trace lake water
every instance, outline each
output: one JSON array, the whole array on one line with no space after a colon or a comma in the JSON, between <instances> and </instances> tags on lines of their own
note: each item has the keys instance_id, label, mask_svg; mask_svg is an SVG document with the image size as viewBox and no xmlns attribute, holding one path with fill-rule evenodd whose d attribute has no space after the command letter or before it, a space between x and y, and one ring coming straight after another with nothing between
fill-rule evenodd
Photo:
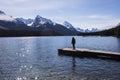
<instances>
[{"instance_id":1,"label":"lake water","mask_svg":"<svg viewBox=\"0 0 120 80\"><path fill-rule=\"evenodd\" d=\"M119 61L107 60L98 59L88 58L76 58L64 56L59 56L57 50L58 49L60 48L71 47L71 36L63 36L57 37L20 37L0 38L0 80L120 80L120 63ZM99 50L109 51L120 52L120 39L113 37L102 37L98 36L98 37L93 36L95 37L88 36L90 37L75 36L77 42L76 47L81 48L85 48Z\"/></svg>"}]
</instances>

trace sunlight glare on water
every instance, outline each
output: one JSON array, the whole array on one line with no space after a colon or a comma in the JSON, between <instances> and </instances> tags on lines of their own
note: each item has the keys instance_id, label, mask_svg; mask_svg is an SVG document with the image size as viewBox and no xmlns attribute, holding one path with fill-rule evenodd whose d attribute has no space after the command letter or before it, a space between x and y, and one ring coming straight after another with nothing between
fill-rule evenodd
<instances>
[{"instance_id":1,"label":"sunlight glare on water","mask_svg":"<svg viewBox=\"0 0 120 80\"><path fill-rule=\"evenodd\" d=\"M61 37L55 36L57 37L19 37L5 38L1 38L0 41L0 80L119 80L120 72L120 62L118 61L107 60L88 58L75 58L63 56L59 56L57 50L60 48L71 47L71 36L65 36ZM99 50L112 51L116 52L120 52L120 40L119 38L111 37L94 37L88 36L90 37L75 36L75 38L77 42L76 47L79 48L85 48Z\"/></svg>"}]
</instances>

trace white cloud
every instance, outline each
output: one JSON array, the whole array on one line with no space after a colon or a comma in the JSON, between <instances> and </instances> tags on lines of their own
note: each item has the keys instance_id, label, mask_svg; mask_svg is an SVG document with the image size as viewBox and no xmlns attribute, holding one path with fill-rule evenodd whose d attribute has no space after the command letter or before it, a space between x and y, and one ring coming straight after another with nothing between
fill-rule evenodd
<instances>
[{"instance_id":1,"label":"white cloud","mask_svg":"<svg viewBox=\"0 0 120 80\"><path fill-rule=\"evenodd\" d=\"M64 21L68 21L69 22L75 27L84 28L82 29L90 28L88 29L92 28L105 29L106 29L114 27L120 22L120 19L115 18L111 16L110 17L108 16L109 17L99 19L99 18L96 19L95 17L93 21L93 18L91 18L88 16L81 16L75 15L73 16L68 17L70 16L49 16L50 20L51 18L52 20L62 24Z\"/></svg>"},{"instance_id":2,"label":"white cloud","mask_svg":"<svg viewBox=\"0 0 120 80\"><path fill-rule=\"evenodd\" d=\"M88 16L88 18L95 19L110 19L114 17L107 15L90 15L92 16Z\"/></svg>"},{"instance_id":3,"label":"white cloud","mask_svg":"<svg viewBox=\"0 0 120 80\"><path fill-rule=\"evenodd\" d=\"M6 9L12 9L13 8L22 9L20 8L28 10L26 9L32 9L30 10L34 9L41 10L56 9L68 7L72 7L68 5L73 5L71 4L76 3L72 0L11 0L13 1L9 0L2 0L1 3L0 7L6 7Z\"/></svg>"},{"instance_id":4,"label":"white cloud","mask_svg":"<svg viewBox=\"0 0 120 80\"><path fill-rule=\"evenodd\" d=\"M84 0L1 0L0 3L0 8L7 11L7 10L11 11L9 10L14 11L16 11L16 13L31 11L31 12L36 10L36 11L40 10L38 11L53 10L59 10L57 11L61 13L62 11L63 13L63 9L71 9L75 8L79 6L80 9L80 4L81 6L83 2L84 4Z\"/></svg>"},{"instance_id":5,"label":"white cloud","mask_svg":"<svg viewBox=\"0 0 120 80\"><path fill-rule=\"evenodd\" d=\"M6 0L10 2L16 2L14 3L19 2L25 2L30 0L14 0L10 1L12 0Z\"/></svg>"}]
</instances>

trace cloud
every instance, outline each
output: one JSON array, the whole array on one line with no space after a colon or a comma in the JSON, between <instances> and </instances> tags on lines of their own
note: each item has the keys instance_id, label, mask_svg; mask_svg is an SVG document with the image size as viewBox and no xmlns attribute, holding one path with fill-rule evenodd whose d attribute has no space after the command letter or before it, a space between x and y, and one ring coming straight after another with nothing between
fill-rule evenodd
<instances>
[{"instance_id":1,"label":"cloud","mask_svg":"<svg viewBox=\"0 0 120 80\"><path fill-rule=\"evenodd\" d=\"M66 21L70 22L73 26L83 28L89 28L94 27L103 28L103 27L118 24L116 23L120 22L119 18L116 18L113 16L117 15L113 13L112 8L109 10L106 8L106 4L105 5L102 3L107 3L105 2L109 3L109 1L93 0L1 0L0 5L1 10L5 11L6 13L7 14L12 15L14 17L21 17L26 18L30 17L34 18L37 15L39 15L50 19L54 21L60 23L64 23L62 22ZM97 6L96 3L102 5L104 6ZM105 11L100 11L102 9ZM110 12L108 14L107 11L108 11ZM107 9L106 11L104 10ZM107 28L109 27L105 27Z\"/></svg>"},{"instance_id":2,"label":"cloud","mask_svg":"<svg viewBox=\"0 0 120 80\"><path fill-rule=\"evenodd\" d=\"M14 0L10 1L12 0L6 0L10 2L16 2L14 3L19 2L25 2L30 0Z\"/></svg>"},{"instance_id":3,"label":"cloud","mask_svg":"<svg viewBox=\"0 0 120 80\"><path fill-rule=\"evenodd\" d=\"M64 11L62 10L71 10L79 7L80 9L80 7L84 2L84 0L1 0L0 8L7 11L7 10L11 10L12 11L13 10L17 12L22 12L20 11L24 12L32 10L31 11L31 12L36 10L36 11L40 10L38 11L53 10L59 10L57 11L61 13L62 12Z\"/></svg>"},{"instance_id":4,"label":"cloud","mask_svg":"<svg viewBox=\"0 0 120 80\"><path fill-rule=\"evenodd\" d=\"M89 28L87 29L95 28L102 29L106 29L114 27L120 22L120 19L118 18L116 18L112 16L107 16L109 17L99 19L99 17L96 18L98 19L94 18L95 19L88 17L90 16L82 16L76 15L72 16L68 17L70 16L64 16L66 15L62 16L58 15L60 16L49 16L49 19L51 19L56 22L62 24L63 24L64 21L68 21L69 22L75 27L83 28L84 29Z\"/></svg>"},{"instance_id":5,"label":"cloud","mask_svg":"<svg viewBox=\"0 0 120 80\"><path fill-rule=\"evenodd\" d=\"M88 16L88 18L95 19L109 19L114 18L112 16L104 15L92 15Z\"/></svg>"},{"instance_id":6,"label":"cloud","mask_svg":"<svg viewBox=\"0 0 120 80\"><path fill-rule=\"evenodd\" d=\"M51 9L56 9L68 7L72 7L68 5L73 5L71 4L76 3L72 0L11 0L13 1L9 0L2 0L1 3L0 7L6 7L6 9L17 8L18 9L22 9L20 8L25 9L32 9L30 10L35 9L44 10L48 9L46 10Z\"/></svg>"}]
</instances>

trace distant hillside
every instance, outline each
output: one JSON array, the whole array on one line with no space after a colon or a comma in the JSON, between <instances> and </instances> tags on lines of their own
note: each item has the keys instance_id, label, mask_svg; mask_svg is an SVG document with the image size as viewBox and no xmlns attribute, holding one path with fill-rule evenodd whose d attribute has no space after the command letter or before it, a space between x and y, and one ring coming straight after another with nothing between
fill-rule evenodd
<instances>
[{"instance_id":1,"label":"distant hillside","mask_svg":"<svg viewBox=\"0 0 120 80\"><path fill-rule=\"evenodd\" d=\"M77 35L84 35L85 36L90 35L94 35L107 36L115 36L120 37L120 25L119 25L114 28L109 29L97 32L85 33L80 33Z\"/></svg>"}]
</instances>

